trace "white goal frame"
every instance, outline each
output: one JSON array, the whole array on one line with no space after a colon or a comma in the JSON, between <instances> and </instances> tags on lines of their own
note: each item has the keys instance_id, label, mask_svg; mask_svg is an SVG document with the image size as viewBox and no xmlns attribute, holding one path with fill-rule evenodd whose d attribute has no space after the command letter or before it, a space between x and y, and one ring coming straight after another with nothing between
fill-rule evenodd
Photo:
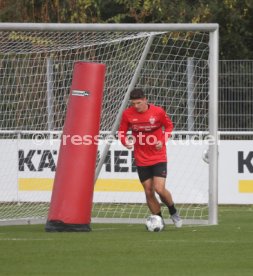
<instances>
[{"instance_id":1,"label":"white goal frame","mask_svg":"<svg viewBox=\"0 0 253 276\"><path fill-rule=\"evenodd\" d=\"M196 31L204 31L209 32L209 84L209 103L208 110L209 134L213 139L212 144L209 145L209 154L208 158L209 162L209 190L208 209L209 211L207 224L212 225L218 224L218 58L219 28L219 24L137 24L58 24L54 23L50 24L44 23L0 23L0 31L44 31L74 31L93 32L116 31L126 32L130 31L145 32L154 32L173 31L177 32ZM122 111L126 108L130 92L134 86L142 65L141 59L140 62L123 101L116 120L111 131L112 136L116 133ZM96 176L98 175L109 148L109 143L107 146L97 167ZM148 51L148 43L143 53L145 57L145 51Z\"/></svg>"}]
</instances>

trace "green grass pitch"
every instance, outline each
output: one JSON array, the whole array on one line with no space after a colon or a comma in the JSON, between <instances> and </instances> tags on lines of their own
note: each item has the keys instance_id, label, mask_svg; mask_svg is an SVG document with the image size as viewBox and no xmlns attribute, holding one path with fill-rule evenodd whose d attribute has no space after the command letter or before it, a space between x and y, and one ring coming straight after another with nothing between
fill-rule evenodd
<instances>
[{"instance_id":1,"label":"green grass pitch","mask_svg":"<svg viewBox=\"0 0 253 276\"><path fill-rule=\"evenodd\" d=\"M0 226L0 275L104 275L127 275L131 276L148 275L186 275L216 276L220 275L237 276L253 275L253 206L219 206L219 225L213 226L186 226L178 230L169 224L163 232L155 233L147 232L144 225L102 224L92 224L92 232L86 233L46 233L43 225L7 226Z\"/></svg>"}]
</instances>

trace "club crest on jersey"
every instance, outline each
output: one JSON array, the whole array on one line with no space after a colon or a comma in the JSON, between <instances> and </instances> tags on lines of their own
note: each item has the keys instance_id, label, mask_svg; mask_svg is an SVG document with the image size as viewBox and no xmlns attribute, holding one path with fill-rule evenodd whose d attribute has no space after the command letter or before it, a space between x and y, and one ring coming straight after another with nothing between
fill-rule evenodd
<instances>
[{"instance_id":1,"label":"club crest on jersey","mask_svg":"<svg viewBox=\"0 0 253 276\"><path fill-rule=\"evenodd\" d=\"M156 121L154 117L151 117L150 116L149 121L152 126L155 122Z\"/></svg>"}]
</instances>

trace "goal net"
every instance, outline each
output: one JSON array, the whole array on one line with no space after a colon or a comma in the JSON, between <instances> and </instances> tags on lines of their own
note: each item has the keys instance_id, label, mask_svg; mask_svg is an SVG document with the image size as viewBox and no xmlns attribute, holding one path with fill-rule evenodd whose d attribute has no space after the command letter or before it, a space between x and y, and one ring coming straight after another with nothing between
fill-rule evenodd
<instances>
[{"instance_id":1,"label":"goal net","mask_svg":"<svg viewBox=\"0 0 253 276\"><path fill-rule=\"evenodd\" d=\"M1 155L0 160L0 224L39 221L46 221L58 155L61 135L72 78L74 61L100 62L106 64L106 74L100 131L96 173L97 179L94 190L92 222L143 222L149 213L145 200L144 192L138 178L132 152L123 147L117 139L117 131L121 113L128 105L128 93L135 87L141 87L145 92L149 102L163 107L170 116L175 126L173 134L167 145L168 163L168 174L166 186L171 192L180 214L186 223L216 223L215 170L215 147L210 146L210 135L215 135L215 110L210 110L215 104L215 66L215 40L210 39L218 27L214 24L202 24L198 30L198 25L185 24L181 28L166 24L159 28L147 23L146 30L138 24L114 25L50 24L0 24L0 142ZM202 153L210 149L208 162L204 162ZM169 224L168 210L162 205L163 215Z\"/></svg>"}]
</instances>

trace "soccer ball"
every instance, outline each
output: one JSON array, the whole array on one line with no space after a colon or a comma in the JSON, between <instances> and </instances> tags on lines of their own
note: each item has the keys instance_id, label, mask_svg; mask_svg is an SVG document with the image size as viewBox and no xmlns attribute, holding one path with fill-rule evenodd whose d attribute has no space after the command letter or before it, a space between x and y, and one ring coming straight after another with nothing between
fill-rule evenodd
<instances>
[{"instance_id":1,"label":"soccer ball","mask_svg":"<svg viewBox=\"0 0 253 276\"><path fill-rule=\"evenodd\" d=\"M151 232L159 232L163 230L164 228L164 224L163 220L160 216L156 215L150 215L146 220L146 229Z\"/></svg>"},{"instance_id":2,"label":"soccer ball","mask_svg":"<svg viewBox=\"0 0 253 276\"><path fill-rule=\"evenodd\" d=\"M207 163L209 163L209 150L207 149L205 149L202 154L202 159Z\"/></svg>"}]
</instances>

